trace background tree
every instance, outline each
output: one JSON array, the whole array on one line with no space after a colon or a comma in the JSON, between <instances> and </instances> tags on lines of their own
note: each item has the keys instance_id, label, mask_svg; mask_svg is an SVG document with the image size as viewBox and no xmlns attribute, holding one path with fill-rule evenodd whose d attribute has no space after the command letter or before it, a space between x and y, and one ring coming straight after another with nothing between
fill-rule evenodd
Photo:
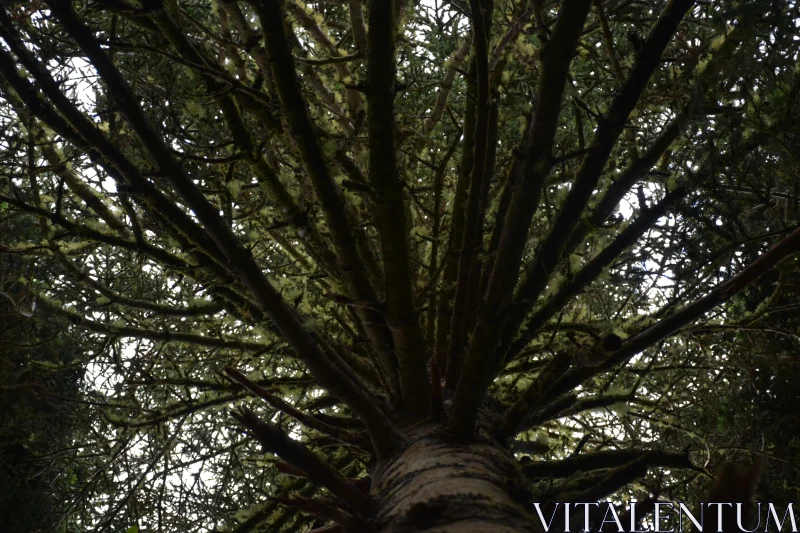
<instances>
[{"instance_id":1,"label":"background tree","mask_svg":"<svg viewBox=\"0 0 800 533\"><path fill-rule=\"evenodd\" d=\"M81 368L76 362L75 344L68 332L69 324L58 318L39 313L38 320L32 319L30 295L17 279L37 276L12 255L2 255L0 259L0 277L3 281L0 296L0 426L0 512L4 529L10 533L25 533L66 530L53 528L53 524L64 524L63 518L73 491L82 473L80 461L76 461L73 438L82 425L75 408L79 395ZM7 240L7 236L13 234L34 238L37 228L32 217L8 217L7 210L0 214L0 242Z\"/></svg>"},{"instance_id":2,"label":"background tree","mask_svg":"<svg viewBox=\"0 0 800 533\"><path fill-rule=\"evenodd\" d=\"M14 234L4 249L38 267L20 290L35 297L36 310L64 317L85 333L80 353L90 387L84 403L91 428L74 443L89 474L80 480L64 523L72 530L209 531L530 531L538 527L529 503L685 494L686 481L703 476L723 451L707 430L725 423L716 406L740 384L774 379L753 364L768 346L747 332L790 329L799 236L797 179L798 7L790 2L597 1L341 2L202 0L46 1L7 3L0 13L4 216L37 218L41 235ZM734 417L754 400L741 397L728 404ZM761 399L780 394L776 381ZM740 447L754 447L748 432Z\"/></svg>"}]
</instances>

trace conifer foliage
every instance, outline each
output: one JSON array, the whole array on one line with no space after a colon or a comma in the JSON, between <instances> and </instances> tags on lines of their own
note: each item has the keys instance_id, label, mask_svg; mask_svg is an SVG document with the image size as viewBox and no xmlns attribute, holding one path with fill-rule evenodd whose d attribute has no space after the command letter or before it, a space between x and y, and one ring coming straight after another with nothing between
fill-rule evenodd
<instances>
[{"instance_id":1,"label":"conifer foliage","mask_svg":"<svg viewBox=\"0 0 800 533\"><path fill-rule=\"evenodd\" d=\"M724 456L724 443L712 440L714 412L681 418L701 400L762 381L729 344L754 341L752 335L791 335L792 277L799 264L800 15L796 1L532 0L4 0L0 15L0 229L24 219L39 230L4 235L2 251L28 266L0 280L19 312L57 314L81 332L86 428L73 444L83 462L59 525L66 531L229 531L521 532L537 530L532 502L597 501L615 493L639 498L683 487Z\"/></svg>"}]
</instances>

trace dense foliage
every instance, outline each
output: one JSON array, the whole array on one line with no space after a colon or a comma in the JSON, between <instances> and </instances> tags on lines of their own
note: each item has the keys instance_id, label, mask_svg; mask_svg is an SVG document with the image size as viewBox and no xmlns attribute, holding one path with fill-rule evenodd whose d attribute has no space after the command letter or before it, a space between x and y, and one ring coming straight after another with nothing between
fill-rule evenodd
<instances>
[{"instance_id":1,"label":"dense foliage","mask_svg":"<svg viewBox=\"0 0 800 533\"><path fill-rule=\"evenodd\" d=\"M81 418L76 413L76 406L80 401L81 364L75 353L76 346L68 332L68 323L46 313L40 313L34 318L30 312L31 294L14 278L18 276L31 278L42 273L29 270L31 265L18 261L14 255L0 256L0 276L4 281L4 290L0 295L0 417L0 509L4 531L11 533L27 533L41 531L67 531L64 516L69 513L70 495L78 481L82 466L73 447L74 439L81 429ZM34 220L28 217L19 217L13 225L6 218L0 240L5 241L11 232L33 238L38 232Z\"/></svg>"},{"instance_id":2,"label":"dense foliage","mask_svg":"<svg viewBox=\"0 0 800 533\"><path fill-rule=\"evenodd\" d=\"M791 373L796 371L799 220L800 15L796 1L589 0L351 1L331 0L36 0L0 8L0 223L2 250L20 263L1 288L20 312L58 316L83 333L77 356L86 373L81 432L70 446L80 454L61 525L68 531L305 531L334 521L358 531L377 495L360 492L380 464L408 444L408 424L423 419L460 443L479 438L515 452L529 501L643 498L655 491L681 499L723 459L765 450L781 478L797 483L797 439L780 428L798 427ZM775 498L794 498L790 486L770 483ZM36 225L37 232L8 230L19 223Z\"/></svg>"}]
</instances>

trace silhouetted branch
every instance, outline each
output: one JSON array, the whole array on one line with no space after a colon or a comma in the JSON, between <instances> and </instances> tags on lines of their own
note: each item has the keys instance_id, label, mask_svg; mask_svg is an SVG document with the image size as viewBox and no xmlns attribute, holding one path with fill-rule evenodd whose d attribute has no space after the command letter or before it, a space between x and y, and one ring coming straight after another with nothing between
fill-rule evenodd
<instances>
[{"instance_id":1,"label":"silhouetted branch","mask_svg":"<svg viewBox=\"0 0 800 533\"><path fill-rule=\"evenodd\" d=\"M305 472L311 482L324 486L358 512L366 512L371 506L370 498L363 493L350 483L331 467L298 441L291 438L274 426L263 421L250 411L246 411L242 413L233 412L232 416L251 431L264 448L275 454L295 468Z\"/></svg>"},{"instance_id":2,"label":"silhouetted branch","mask_svg":"<svg viewBox=\"0 0 800 533\"><path fill-rule=\"evenodd\" d=\"M536 209L545 178L549 173L552 147L568 69L590 5L589 0L566 0L562 5L558 21L542 68L535 117L528 132L516 186L507 215L489 283L484 297L454 396L450 427L454 434L462 436L472 433L479 405L497 365L492 353L499 336L499 332L516 281L532 218Z\"/></svg>"},{"instance_id":3,"label":"silhouetted branch","mask_svg":"<svg viewBox=\"0 0 800 533\"><path fill-rule=\"evenodd\" d=\"M367 54L367 123L369 143L369 181L374 191L375 214L383 261L388 325L392 331L404 408L409 414L425 416L430 408L430 384L427 372L427 358L424 340L413 298L412 274L410 260L408 225L410 221L407 215L402 182L399 175L396 147L394 110L396 61L395 56L396 17L393 1L376 1L371 4L368 17Z\"/></svg>"},{"instance_id":4,"label":"silhouetted branch","mask_svg":"<svg viewBox=\"0 0 800 533\"><path fill-rule=\"evenodd\" d=\"M310 428L343 442L355 445L368 450L370 446L369 441L365 441L361 436L319 420L315 416L304 413L279 397L269 392L249 379L244 374L229 366L225 366L225 373L235 382L248 391L264 400L274 408L290 416L302 424Z\"/></svg>"},{"instance_id":5,"label":"silhouetted branch","mask_svg":"<svg viewBox=\"0 0 800 533\"><path fill-rule=\"evenodd\" d=\"M687 454L655 450L627 449L625 450L610 450L594 452L570 457L559 461L536 461L523 465L523 471L528 478L537 479L552 477L568 477L577 473L608 468L613 468L631 464L638 461L640 465L695 469L691 463ZM575 500L579 501L590 501L588 500Z\"/></svg>"}]
</instances>

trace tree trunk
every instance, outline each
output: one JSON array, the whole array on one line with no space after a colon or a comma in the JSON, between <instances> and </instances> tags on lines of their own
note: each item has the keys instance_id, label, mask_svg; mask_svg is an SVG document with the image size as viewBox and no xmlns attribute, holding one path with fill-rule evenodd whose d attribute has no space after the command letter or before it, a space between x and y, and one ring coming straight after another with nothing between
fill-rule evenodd
<instances>
[{"instance_id":1,"label":"tree trunk","mask_svg":"<svg viewBox=\"0 0 800 533\"><path fill-rule=\"evenodd\" d=\"M376 496L377 502L372 522L377 533L465 533L469 532L518 533L535 531L534 523L523 505L529 501L517 463L509 453L488 440L475 439L468 443L457 442L443 433L440 428L424 425L413 428L407 434L409 445L393 458L378 465L374 471L372 492Z\"/></svg>"}]
</instances>

